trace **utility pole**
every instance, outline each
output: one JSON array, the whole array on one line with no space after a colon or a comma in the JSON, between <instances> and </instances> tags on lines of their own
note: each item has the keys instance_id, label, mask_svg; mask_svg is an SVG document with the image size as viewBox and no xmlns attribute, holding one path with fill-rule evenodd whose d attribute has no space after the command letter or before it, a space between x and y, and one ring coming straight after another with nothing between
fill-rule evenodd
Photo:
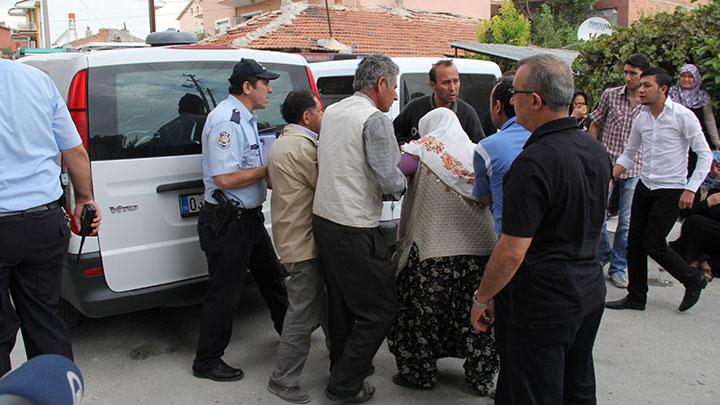
<instances>
[{"instance_id":1,"label":"utility pole","mask_svg":"<svg viewBox=\"0 0 720 405\"><path fill-rule=\"evenodd\" d=\"M52 41L50 37L50 32L48 10L47 0L41 0L42 25L43 27L43 43L45 48L52 48Z\"/></svg>"},{"instance_id":2,"label":"utility pole","mask_svg":"<svg viewBox=\"0 0 720 405\"><path fill-rule=\"evenodd\" d=\"M149 10L149 14L150 32L156 32L155 8L154 0L148 0Z\"/></svg>"},{"instance_id":3,"label":"utility pole","mask_svg":"<svg viewBox=\"0 0 720 405\"><path fill-rule=\"evenodd\" d=\"M329 31L329 36L331 40L333 38L333 34L329 9L328 1L326 0L325 1L325 6L326 10L328 27Z\"/></svg>"}]
</instances>

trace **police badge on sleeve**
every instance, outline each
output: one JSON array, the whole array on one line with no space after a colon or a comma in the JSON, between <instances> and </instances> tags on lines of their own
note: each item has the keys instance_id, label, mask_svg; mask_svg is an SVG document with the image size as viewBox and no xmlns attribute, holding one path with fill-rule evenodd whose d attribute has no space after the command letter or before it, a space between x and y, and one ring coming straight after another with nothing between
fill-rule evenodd
<instances>
[{"instance_id":1,"label":"police badge on sleeve","mask_svg":"<svg viewBox=\"0 0 720 405\"><path fill-rule=\"evenodd\" d=\"M221 148L225 148L229 146L231 142L230 135L229 133L225 132L221 132L218 137L218 143Z\"/></svg>"}]
</instances>

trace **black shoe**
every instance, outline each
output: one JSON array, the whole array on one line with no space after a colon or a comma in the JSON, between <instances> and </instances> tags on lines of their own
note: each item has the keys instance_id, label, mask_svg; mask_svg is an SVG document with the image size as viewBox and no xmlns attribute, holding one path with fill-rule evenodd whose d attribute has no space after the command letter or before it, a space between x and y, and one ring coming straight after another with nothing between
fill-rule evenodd
<instances>
[{"instance_id":1,"label":"black shoe","mask_svg":"<svg viewBox=\"0 0 720 405\"><path fill-rule=\"evenodd\" d=\"M230 366L225 363L221 360L219 364L213 369L208 371L201 371L193 370L193 375L196 377L209 379L214 381L223 382L236 381L240 380L244 377L244 373L241 369L237 369Z\"/></svg>"},{"instance_id":2,"label":"black shoe","mask_svg":"<svg viewBox=\"0 0 720 405\"><path fill-rule=\"evenodd\" d=\"M392 378L392 382L400 386L411 389L418 390L430 390L434 387L424 387L416 384L410 381L400 373L396 373Z\"/></svg>"},{"instance_id":3,"label":"black shoe","mask_svg":"<svg viewBox=\"0 0 720 405\"><path fill-rule=\"evenodd\" d=\"M639 311L645 310L645 303L641 303L633 300L627 296L619 300L613 301L609 301L605 303L605 308L617 310L629 309L636 310L641 310Z\"/></svg>"},{"instance_id":4,"label":"black shoe","mask_svg":"<svg viewBox=\"0 0 720 405\"><path fill-rule=\"evenodd\" d=\"M326 387L325 391L326 397L332 401L339 401L343 403L364 403L372 399L375 391L375 387L367 381L363 381L360 392L354 396L348 397L341 397L331 393Z\"/></svg>"},{"instance_id":5,"label":"black shoe","mask_svg":"<svg viewBox=\"0 0 720 405\"><path fill-rule=\"evenodd\" d=\"M698 301L702 290L706 287L708 282L706 278L702 277L700 282L697 286L693 287L686 287L683 299L678 309L680 312L684 312L694 306Z\"/></svg>"}]
</instances>

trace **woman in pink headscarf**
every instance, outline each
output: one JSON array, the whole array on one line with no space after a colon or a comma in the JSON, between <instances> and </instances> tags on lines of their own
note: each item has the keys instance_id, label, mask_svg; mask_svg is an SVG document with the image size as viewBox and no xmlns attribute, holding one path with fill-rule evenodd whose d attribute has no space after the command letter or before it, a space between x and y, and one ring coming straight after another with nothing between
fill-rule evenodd
<instances>
[{"instance_id":1,"label":"woman in pink headscarf","mask_svg":"<svg viewBox=\"0 0 720 405\"><path fill-rule=\"evenodd\" d=\"M679 103L692 110L698 118L701 124L703 132L710 148L715 150L720 149L720 140L709 94L702 87L701 76L700 72L696 66L692 64L685 64L680 68L679 77L677 83L670 88L668 94L672 101ZM689 159L689 174L694 169L697 158L695 153L691 152Z\"/></svg>"}]
</instances>

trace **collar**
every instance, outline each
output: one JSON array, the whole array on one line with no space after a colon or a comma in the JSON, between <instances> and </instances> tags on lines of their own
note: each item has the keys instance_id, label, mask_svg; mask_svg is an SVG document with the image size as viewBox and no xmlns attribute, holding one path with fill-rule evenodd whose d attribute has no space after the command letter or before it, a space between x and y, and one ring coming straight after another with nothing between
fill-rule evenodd
<instances>
[{"instance_id":1,"label":"collar","mask_svg":"<svg viewBox=\"0 0 720 405\"><path fill-rule=\"evenodd\" d=\"M366 94L360 91L356 91L354 94L354 95L359 96L365 99L370 102L370 104L376 108L378 108L377 107L373 100Z\"/></svg>"},{"instance_id":2,"label":"collar","mask_svg":"<svg viewBox=\"0 0 720 405\"><path fill-rule=\"evenodd\" d=\"M674 107L676 103L671 100L670 97L666 97L661 114L667 109L671 110L669 111L674 111ZM648 113L652 115L652 113L647 105L643 105L641 106L642 110L640 110Z\"/></svg>"},{"instance_id":3,"label":"collar","mask_svg":"<svg viewBox=\"0 0 720 405\"><path fill-rule=\"evenodd\" d=\"M510 118L501 126L502 127L498 130L503 131L512 125L516 123L516 116L514 116Z\"/></svg>"},{"instance_id":4,"label":"collar","mask_svg":"<svg viewBox=\"0 0 720 405\"><path fill-rule=\"evenodd\" d=\"M453 112L457 113L457 104L458 104L457 100L451 104L450 108ZM430 96L430 99L431 109L435 109L436 107L434 103L434 94L433 92Z\"/></svg>"},{"instance_id":5,"label":"collar","mask_svg":"<svg viewBox=\"0 0 720 405\"><path fill-rule=\"evenodd\" d=\"M234 108L240 111L241 117L244 121L250 122L257 117L254 112L249 111L245 105L236 97L233 95L229 95L228 98Z\"/></svg>"},{"instance_id":6,"label":"collar","mask_svg":"<svg viewBox=\"0 0 720 405\"><path fill-rule=\"evenodd\" d=\"M301 125L295 124L289 124L287 125L302 131L314 139L317 140L319 139L319 135L313 131Z\"/></svg>"},{"instance_id":7,"label":"collar","mask_svg":"<svg viewBox=\"0 0 720 405\"><path fill-rule=\"evenodd\" d=\"M579 129L579 122L573 117L565 117L559 119L553 120L546 123L537 128L531 135L523 147L524 150L533 143L537 141L544 136L547 135L571 129Z\"/></svg>"}]
</instances>

